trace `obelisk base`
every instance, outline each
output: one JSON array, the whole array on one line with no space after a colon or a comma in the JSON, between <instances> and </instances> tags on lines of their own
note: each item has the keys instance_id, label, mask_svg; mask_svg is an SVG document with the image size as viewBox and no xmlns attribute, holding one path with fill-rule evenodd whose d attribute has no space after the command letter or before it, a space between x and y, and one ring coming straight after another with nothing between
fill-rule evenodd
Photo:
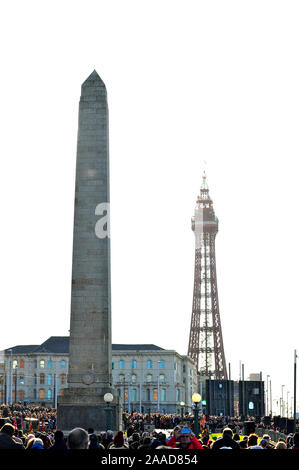
<instances>
[{"instance_id":1,"label":"obelisk base","mask_svg":"<svg viewBox=\"0 0 299 470\"><path fill-rule=\"evenodd\" d=\"M57 417L57 429L67 433L76 427L80 427L84 429L93 428L95 433L107 430L107 426L111 431L116 431L122 429L122 409L120 401L116 391L110 388L105 389L91 388L70 388L64 390L64 395L58 398ZM114 398L110 405L104 401L104 397L105 393L112 393Z\"/></svg>"}]
</instances>

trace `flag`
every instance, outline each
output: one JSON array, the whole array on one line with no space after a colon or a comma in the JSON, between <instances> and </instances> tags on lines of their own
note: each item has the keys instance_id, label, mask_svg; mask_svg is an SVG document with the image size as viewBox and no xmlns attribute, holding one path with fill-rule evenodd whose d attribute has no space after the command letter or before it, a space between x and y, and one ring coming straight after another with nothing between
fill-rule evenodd
<instances>
[{"instance_id":1,"label":"flag","mask_svg":"<svg viewBox=\"0 0 299 470\"><path fill-rule=\"evenodd\" d=\"M45 424L43 419L42 424L42 431L45 431Z\"/></svg>"},{"instance_id":2,"label":"flag","mask_svg":"<svg viewBox=\"0 0 299 470\"><path fill-rule=\"evenodd\" d=\"M17 429L17 424L16 415L14 418L14 423L13 423L16 429Z\"/></svg>"},{"instance_id":3,"label":"flag","mask_svg":"<svg viewBox=\"0 0 299 470\"><path fill-rule=\"evenodd\" d=\"M32 433L33 431L32 427L32 423L30 420L29 427L29 433Z\"/></svg>"}]
</instances>

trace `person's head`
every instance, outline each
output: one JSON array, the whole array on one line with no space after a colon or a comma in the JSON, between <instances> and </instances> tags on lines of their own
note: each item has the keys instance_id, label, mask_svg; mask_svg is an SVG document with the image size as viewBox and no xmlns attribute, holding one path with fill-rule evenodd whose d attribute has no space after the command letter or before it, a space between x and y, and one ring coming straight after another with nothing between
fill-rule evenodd
<instances>
[{"instance_id":1,"label":"person's head","mask_svg":"<svg viewBox=\"0 0 299 470\"><path fill-rule=\"evenodd\" d=\"M224 428L222 433L223 435L223 437L228 437L232 438L233 437L233 433L231 428L225 427L227 428Z\"/></svg>"},{"instance_id":2,"label":"person's head","mask_svg":"<svg viewBox=\"0 0 299 470\"><path fill-rule=\"evenodd\" d=\"M29 439L28 440L26 445L26 449L29 449L27 450L31 449L36 439L37 438L33 437Z\"/></svg>"},{"instance_id":3,"label":"person's head","mask_svg":"<svg viewBox=\"0 0 299 470\"><path fill-rule=\"evenodd\" d=\"M254 433L253 433L249 435L248 440L248 445L247 443L248 447L249 447L257 445L258 439L258 435Z\"/></svg>"},{"instance_id":4,"label":"person's head","mask_svg":"<svg viewBox=\"0 0 299 470\"><path fill-rule=\"evenodd\" d=\"M280 449L278 450L283 449L287 449L287 446L284 442L280 441L275 445L275 449Z\"/></svg>"},{"instance_id":5,"label":"person's head","mask_svg":"<svg viewBox=\"0 0 299 470\"><path fill-rule=\"evenodd\" d=\"M259 444L261 447L266 448L269 446L269 441L265 439L262 439Z\"/></svg>"},{"instance_id":6,"label":"person's head","mask_svg":"<svg viewBox=\"0 0 299 470\"><path fill-rule=\"evenodd\" d=\"M54 438L55 442L59 442L63 441L64 437L64 435L62 431L60 430L56 430L54 434Z\"/></svg>"},{"instance_id":7,"label":"person's head","mask_svg":"<svg viewBox=\"0 0 299 470\"><path fill-rule=\"evenodd\" d=\"M87 434L93 434L94 433L94 429L90 427L90 429L89 427L87 432L89 433Z\"/></svg>"},{"instance_id":8,"label":"person's head","mask_svg":"<svg viewBox=\"0 0 299 470\"><path fill-rule=\"evenodd\" d=\"M137 443L140 439L139 433L135 432L132 434L132 440L136 442L137 440Z\"/></svg>"},{"instance_id":9,"label":"person's head","mask_svg":"<svg viewBox=\"0 0 299 470\"><path fill-rule=\"evenodd\" d=\"M67 440L68 442L68 447L71 449L88 449L89 439L87 431L81 428L74 428L70 433Z\"/></svg>"},{"instance_id":10,"label":"person's head","mask_svg":"<svg viewBox=\"0 0 299 470\"><path fill-rule=\"evenodd\" d=\"M115 435L113 441L115 446L118 447L122 447L124 444L124 435L123 431L117 431Z\"/></svg>"},{"instance_id":11,"label":"person's head","mask_svg":"<svg viewBox=\"0 0 299 470\"><path fill-rule=\"evenodd\" d=\"M6 423L2 426L1 431L1 432L6 434L10 436L11 437L13 436L15 431L15 427L11 424L10 423Z\"/></svg>"},{"instance_id":12,"label":"person's head","mask_svg":"<svg viewBox=\"0 0 299 470\"><path fill-rule=\"evenodd\" d=\"M247 447L247 440L243 440L245 439L239 441L239 447L242 449L246 449Z\"/></svg>"},{"instance_id":13,"label":"person's head","mask_svg":"<svg viewBox=\"0 0 299 470\"><path fill-rule=\"evenodd\" d=\"M31 447L32 451L34 449L42 449L44 448L44 444L42 439L38 438L36 438L33 443Z\"/></svg>"},{"instance_id":14,"label":"person's head","mask_svg":"<svg viewBox=\"0 0 299 470\"><path fill-rule=\"evenodd\" d=\"M268 434L264 434L262 438L264 440L268 440L266 441L270 442L270 436Z\"/></svg>"},{"instance_id":15,"label":"person's head","mask_svg":"<svg viewBox=\"0 0 299 470\"><path fill-rule=\"evenodd\" d=\"M94 433L93 433L89 435L89 447L90 449L99 448L99 444L97 435Z\"/></svg>"},{"instance_id":16,"label":"person's head","mask_svg":"<svg viewBox=\"0 0 299 470\"><path fill-rule=\"evenodd\" d=\"M191 437L191 430L186 428L182 428L179 436L179 440L182 448L183 447L188 447L190 443L192 438Z\"/></svg>"},{"instance_id":17,"label":"person's head","mask_svg":"<svg viewBox=\"0 0 299 470\"><path fill-rule=\"evenodd\" d=\"M149 447L151 444L151 439L148 435L147 437L144 437L143 440L143 446L145 446Z\"/></svg>"},{"instance_id":18,"label":"person's head","mask_svg":"<svg viewBox=\"0 0 299 470\"><path fill-rule=\"evenodd\" d=\"M240 437L238 433L235 433L233 437L233 440L238 441L240 440Z\"/></svg>"},{"instance_id":19,"label":"person's head","mask_svg":"<svg viewBox=\"0 0 299 470\"><path fill-rule=\"evenodd\" d=\"M179 436L181 431L181 426L175 426L174 431L174 435L177 440Z\"/></svg>"},{"instance_id":20,"label":"person's head","mask_svg":"<svg viewBox=\"0 0 299 470\"><path fill-rule=\"evenodd\" d=\"M113 431L109 430L106 432L106 438L108 442L112 442L113 441L113 437L114 437Z\"/></svg>"}]
</instances>

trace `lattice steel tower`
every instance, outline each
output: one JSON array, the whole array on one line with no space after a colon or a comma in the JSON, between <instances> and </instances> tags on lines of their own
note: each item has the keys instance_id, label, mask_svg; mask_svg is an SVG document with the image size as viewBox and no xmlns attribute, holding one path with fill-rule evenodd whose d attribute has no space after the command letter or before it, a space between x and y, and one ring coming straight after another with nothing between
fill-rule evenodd
<instances>
[{"instance_id":1,"label":"lattice steel tower","mask_svg":"<svg viewBox=\"0 0 299 470\"><path fill-rule=\"evenodd\" d=\"M192 313L188 351L188 355L194 360L197 365L197 370L202 378L219 379L227 379L227 373L223 342L219 309L217 284L215 250L215 238L218 231L218 219L215 215L206 180L206 176L204 171L202 186L196 204L194 217L192 217L192 229L195 235L195 262L194 285Z\"/></svg>"}]
</instances>

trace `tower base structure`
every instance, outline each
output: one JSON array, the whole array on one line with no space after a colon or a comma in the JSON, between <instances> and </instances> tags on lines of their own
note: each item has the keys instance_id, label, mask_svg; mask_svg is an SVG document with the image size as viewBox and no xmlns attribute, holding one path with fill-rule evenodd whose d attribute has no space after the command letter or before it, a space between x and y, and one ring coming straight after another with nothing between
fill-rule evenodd
<instances>
[{"instance_id":1,"label":"tower base structure","mask_svg":"<svg viewBox=\"0 0 299 470\"><path fill-rule=\"evenodd\" d=\"M118 397L116 391L107 386L107 389L89 388L73 388L65 389L64 395L58 398L57 415L57 429L67 433L73 429L79 427L84 429L93 428L95 433L107 430L109 426L109 430L116 431L122 429L122 409L120 397ZM109 404L104 401L104 395L111 392L113 396L113 401Z\"/></svg>"}]
</instances>

